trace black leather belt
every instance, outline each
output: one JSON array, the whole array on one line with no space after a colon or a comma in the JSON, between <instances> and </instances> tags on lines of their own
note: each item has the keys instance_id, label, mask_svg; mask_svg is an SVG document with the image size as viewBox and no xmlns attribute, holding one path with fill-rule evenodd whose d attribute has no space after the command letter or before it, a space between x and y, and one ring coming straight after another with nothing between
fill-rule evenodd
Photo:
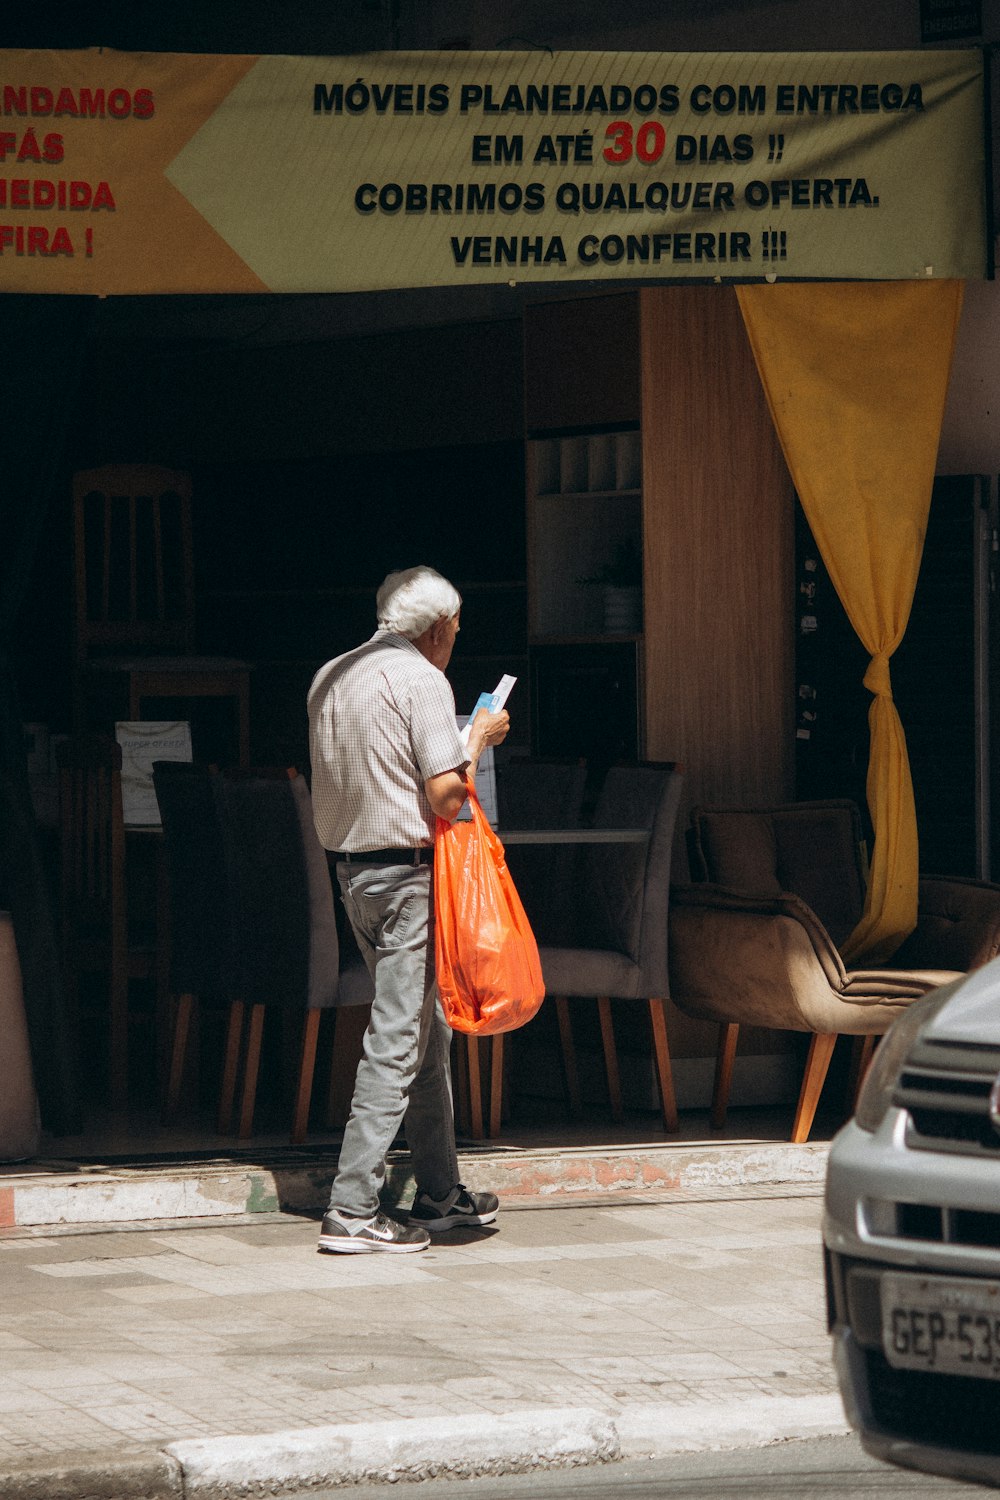
<instances>
[{"instance_id":1,"label":"black leather belt","mask_svg":"<svg viewBox=\"0 0 1000 1500\"><path fill-rule=\"evenodd\" d=\"M392 848L364 851L337 852L334 858L350 864L360 863L409 864L416 865L433 862L433 846L422 846L407 848Z\"/></svg>"}]
</instances>

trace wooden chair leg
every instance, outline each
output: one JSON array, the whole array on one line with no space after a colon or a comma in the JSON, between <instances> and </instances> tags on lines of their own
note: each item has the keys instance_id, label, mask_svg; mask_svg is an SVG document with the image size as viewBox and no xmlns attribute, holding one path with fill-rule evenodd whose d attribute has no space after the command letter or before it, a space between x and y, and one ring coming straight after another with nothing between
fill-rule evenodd
<instances>
[{"instance_id":1,"label":"wooden chair leg","mask_svg":"<svg viewBox=\"0 0 1000 1500\"><path fill-rule=\"evenodd\" d=\"M454 1115L457 1133L468 1136L470 1129L470 1121L467 1050L456 1033L451 1051L451 1074Z\"/></svg>"},{"instance_id":2,"label":"wooden chair leg","mask_svg":"<svg viewBox=\"0 0 1000 1500\"><path fill-rule=\"evenodd\" d=\"M109 1096L112 1109L117 1110L126 1108L128 1103L128 976L124 962L114 963L110 977L109 1014Z\"/></svg>"},{"instance_id":3,"label":"wooden chair leg","mask_svg":"<svg viewBox=\"0 0 1000 1500\"><path fill-rule=\"evenodd\" d=\"M155 1028L156 1076L161 1099L166 1097L172 1060L170 1014L171 1010L170 969L170 910L165 841L157 840L155 855L155 900L156 906L155 929L156 954L154 962L155 976Z\"/></svg>"},{"instance_id":4,"label":"wooden chair leg","mask_svg":"<svg viewBox=\"0 0 1000 1500\"><path fill-rule=\"evenodd\" d=\"M239 761L240 766L247 767L250 763L250 720L249 687L245 684L240 687L237 697Z\"/></svg>"},{"instance_id":5,"label":"wooden chair leg","mask_svg":"<svg viewBox=\"0 0 1000 1500\"><path fill-rule=\"evenodd\" d=\"M465 1035L463 1039L467 1057L469 1097L470 1136L475 1140L482 1140L484 1136L482 1090L479 1048L479 1040L477 1036Z\"/></svg>"},{"instance_id":6,"label":"wooden chair leg","mask_svg":"<svg viewBox=\"0 0 1000 1500\"><path fill-rule=\"evenodd\" d=\"M614 1033L610 999L606 997L599 997L597 1002L612 1118L617 1124L624 1119L619 1065Z\"/></svg>"},{"instance_id":7,"label":"wooden chair leg","mask_svg":"<svg viewBox=\"0 0 1000 1500\"><path fill-rule=\"evenodd\" d=\"M872 1034L865 1036L856 1036L852 1038L851 1056L846 1089L846 1109L848 1114L854 1114L859 1093L873 1056L878 1037Z\"/></svg>"},{"instance_id":8,"label":"wooden chair leg","mask_svg":"<svg viewBox=\"0 0 1000 1500\"><path fill-rule=\"evenodd\" d=\"M335 1008L335 1016L325 1124L329 1130L343 1127L349 1117L357 1069L363 1049L364 1036L369 1023L371 1006L361 1004Z\"/></svg>"},{"instance_id":9,"label":"wooden chair leg","mask_svg":"<svg viewBox=\"0 0 1000 1500\"><path fill-rule=\"evenodd\" d=\"M648 1005L652 1031L654 1055L664 1128L667 1133L678 1133L679 1123L669 1050L666 1016L666 1001L659 998L649 998Z\"/></svg>"},{"instance_id":10,"label":"wooden chair leg","mask_svg":"<svg viewBox=\"0 0 1000 1500\"><path fill-rule=\"evenodd\" d=\"M490 1082L489 1115L488 1132L491 1139L500 1135L503 1095L504 1069L504 1034L497 1034L491 1037Z\"/></svg>"},{"instance_id":11,"label":"wooden chair leg","mask_svg":"<svg viewBox=\"0 0 1000 1500\"><path fill-rule=\"evenodd\" d=\"M239 1127L239 1139L247 1139L251 1136L265 1012L265 1007L261 1002L251 1008L245 1064Z\"/></svg>"},{"instance_id":12,"label":"wooden chair leg","mask_svg":"<svg viewBox=\"0 0 1000 1500\"><path fill-rule=\"evenodd\" d=\"M739 1035L739 1025L735 1023L721 1023L719 1028L710 1122L712 1129L722 1129L725 1124L731 1087L732 1077Z\"/></svg>"},{"instance_id":13,"label":"wooden chair leg","mask_svg":"<svg viewBox=\"0 0 1000 1500\"><path fill-rule=\"evenodd\" d=\"M290 1141L294 1146L302 1143L306 1140L321 1014L318 1008L306 1010L302 1041L300 1064L296 1092Z\"/></svg>"},{"instance_id":14,"label":"wooden chair leg","mask_svg":"<svg viewBox=\"0 0 1000 1500\"><path fill-rule=\"evenodd\" d=\"M512 1049L505 1038L502 1054L501 1105L501 1123L510 1121L512 1108L512 1089L511 1085L512 1069Z\"/></svg>"},{"instance_id":15,"label":"wooden chair leg","mask_svg":"<svg viewBox=\"0 0 1000 1500\"><path fill-rule=\"evenodd\" d=\"M582 1113L582 1101L568 1001L565 997L556 997L555 1001L560 1037L569 1107L571 1117L579 1117Z\"/></svg>"},{"instance_id":16,"label":"wooden chair leg","mask_svg":"<svg viewBox=\"0 0 1000 1500\"><path fill-rule=\"evenodd\" d=\"M241 1001L233 1001L230 1006L224 1063L221 1083L218 1122L218 1133L229 1134L232 1130L235 1093L245 1012L245 1004Z\"/></svg>"},{"instance_id":17,"label":"wooden chair leg","mask_svg":"<svg viewBox=\"0 0 1000 1500\"><path fill-rule=\"evenodd\" d=\"M86 695L82 672L74 668L74 673L71 692L72 700L72 731L74 736L80 736L85 732L86 722Z\"/></svg>"},{"instance_id":18,"label":"wooden chair leg","mask_svg":"<svg viewBox=\"0 0 1000 1500\"><path fill-rule=\"evenodd\" d=\"M827 1034L815 1033L811 1039L804 1076L792 1129L791 1139L793 1143L804 1143L808 1138L837 1039L837 1034Z\"/></svg>"},{"instance_id":19,"label":"wooden chair leg","mask_svg":"<svg viewBox=\"0 0 1000 1500\"><path fill-rule=\"evenodd\" d=\"M168 1122L176 1118L179 1108L192 1010L194 1003L194 994L186 993L177 997L168 1081L163 1112L164 1121Z\"/></svg>"}]
</instances>

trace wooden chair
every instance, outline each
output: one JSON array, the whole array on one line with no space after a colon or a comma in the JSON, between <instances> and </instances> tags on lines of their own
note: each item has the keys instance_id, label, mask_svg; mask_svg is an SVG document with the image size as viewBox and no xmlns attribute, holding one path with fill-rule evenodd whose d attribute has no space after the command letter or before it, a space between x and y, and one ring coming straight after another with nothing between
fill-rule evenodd
<instances>
[{"instance_id":1,"label":"wooden chair","mask_svg":"<svg viewBox=\"0 0 1000 1500\"><path fill-rule=\"evenodd\" d=\"M113 1108L122 1108L128 1100L129 1026L129 985L135 978L156 980L155 999L158 1022L166 991L166 974L155 924L139 930L129 916L125 867L126 842L121 791L121 749L112 737L96 734L70 737L58 747L59 787L61 934L67 991L78 1017L85 1008L80 980L84 974L106 974L107 990L102 1010L108 1033L109 1095Z\"/></svg>"},{"instance_id":2,"label":"wooden chair","mask_svg":"<svg viewBox=\"0 0 1000 1500\"><path fill-rule=\"evenodd\" d=\"M88 694L100 673L126 677L129 719L141 719L144 699L231 698L236 708L239 763L249 762L249 662L196 655L190 478L186 473L153 466L105 466L73 475L75 586L75 619L73 665L73 708L76 733L86 730Z\"/></svg>"}]
</instances>

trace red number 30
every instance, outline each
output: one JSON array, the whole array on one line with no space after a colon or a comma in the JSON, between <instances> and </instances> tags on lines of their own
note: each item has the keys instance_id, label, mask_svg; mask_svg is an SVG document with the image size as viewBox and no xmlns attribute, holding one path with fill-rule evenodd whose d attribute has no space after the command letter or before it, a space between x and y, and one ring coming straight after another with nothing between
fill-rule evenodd
<instances>
[{"instance_id":1,"label":"red number 30","mask_svg":"<svg viewBox=\"0 0 1000 1500\"><path fill-rule=\"evenodd\" d=\"M606 138L614 144L605 146L603 153L605 160L612 163L624 163L631 159L633 148L633 131L630 121L620 120L610 123L606 128Z\"/></svg>"},{"instance_id":2,"label":"red number 30","mask_svg":"<svg viewBox=\"0 0 1000 1500\"><path fill-rule=\"evenodd\" d=\"M633 129L630 121L620 120L610 123L606 128L606 138L612 143L604 147L603 156L608 163L621 164L631 160L634 151L639 160L646 164L658 161L662 155L666 144L666 133L659 121L644 121L633 139Z\"/></svg>"}]
</instances>

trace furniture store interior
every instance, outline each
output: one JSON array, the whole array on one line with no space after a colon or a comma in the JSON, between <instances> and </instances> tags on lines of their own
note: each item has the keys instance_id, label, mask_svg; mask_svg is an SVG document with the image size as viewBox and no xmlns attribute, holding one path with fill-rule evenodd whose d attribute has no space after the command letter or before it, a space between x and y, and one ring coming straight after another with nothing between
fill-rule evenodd
<instances>
[{"instance_id":1,"label":"furniture store interior","mask_svg":"<svg viewBox=\"0 0 1000 1500\"><path fill-rule=\"evenodd\" d=\"M542 954L547 996L534 1020L506 1037L455 1037L453 1089L464 1141L825 1140L846 1116L874 1044L904 1001L1000 952L994 677L998 646L995 577L1000 444L992 416L1000 303L992 279L739 285L718 280L507 283L343 293L7 298L18 432L9 445L0 578L3 672L0 897L0 967L17 974L46 1158L337 1143L372 995L309 817L308 688L319 667L374 633L376 589L389 571L425 562L452 580L462 597L461 630L448 670L459 716L508 675L511 732L488 767L485 795ZM825 413L887 386L899 395L832 454L793 434L777 391L799 382ZM195 836L207 817L148 772L160 760L180 760L223 780L224 839L213 851ZM926 537L859 514L846 500L867 465L891 515L897 494L921 494ZM238 980L228 968L219 890L248 894ZM824 373L786 345L770 291L829 353ZM314 1006L312 968L331 943L341 982L332 1002ZM911 843L916 926L892 914ZM867 594L842 561L864 549Z\"/></svg>"}]
</instances>

